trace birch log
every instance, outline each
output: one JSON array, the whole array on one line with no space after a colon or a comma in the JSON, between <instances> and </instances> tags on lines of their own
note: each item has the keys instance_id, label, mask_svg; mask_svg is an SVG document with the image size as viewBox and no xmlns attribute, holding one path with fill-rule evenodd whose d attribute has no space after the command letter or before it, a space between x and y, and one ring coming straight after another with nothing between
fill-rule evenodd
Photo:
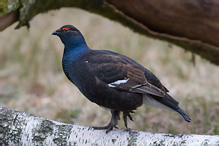
<instances>
[{"instance_id":1,"label":"birch log","mask_svg":"<svg viewBox=\"0 0 219 146\"><path fill-rule=\"evenodd\" d=\"M106 134L104 130L94 130L93 128L67 124L62 123L42 118L37 117L21 112L4 108L0 108L0 145L64 145L101 145L99 146L108 145L191 145L219 145L219 135L212 136L206 135L190 135L192 134L184 135L165 134L157 133L153 133L131 130L114 130Z\"/></svg>"}]
</instances>

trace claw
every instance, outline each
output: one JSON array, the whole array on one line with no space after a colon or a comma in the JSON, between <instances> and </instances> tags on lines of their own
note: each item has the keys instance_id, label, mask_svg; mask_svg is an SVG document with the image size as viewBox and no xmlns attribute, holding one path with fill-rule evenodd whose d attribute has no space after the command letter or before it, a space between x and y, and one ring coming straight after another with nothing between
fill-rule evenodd
<instances>
[{"instance_id":1,"label":"claw","mask_svg":"<svg viewBox=\"0 0 219 146\"><path fill-rule=\"evenodd\" d=\"M134 121L131 115L128 113L127 116L128 116L130 120L134 122Z\"/></svg>"},{"instance_id":2,"label":"claw","mask_svg":"<svg viewBox=\"0 0 219 146\"><path fill-rule=\"evenodd\" d=\"M118 128L115 124L114 128L118 129Z\"/></svg>"},{"instance_id":3,"label":"claw","mask_svg":"<svg viewBox=\"0 0 219 146\"><path fill-rule=\"evenodd\" d=\"M123 118L126 129L127 127L127 114L123 112Z\"/></svg>"},{"instance_id":4,"label":"claw","mask_svg":"<svg viewBox=\"0 0 219 146\"><path fill-rule=\"evenodd\" d=\"M130 113L135 113L135 111L130 111Z\"/></svg>"},{"instance_id":5,"label":"claw","mask_svg":"<svg viewBox=\"0 0 219 146\"><path fill-rule=\"evenodd\" d=\"M113 128L114 127L110 127L106 130L106 134L112 130Z\"/></svg>"},{"instance_id":6,"label":"claw","mask_svg":"<svg viewBox=\"0 0 219 146\"><path fill-rule=\"evenodd\" d=\"M127 123L127 116L132 122L133 120L133 119L131 115L129 114L132 113L136 113L134 111L130 111L126 112L123 111L123 117L124 123L126 128L128 128Z\"/></svg>"}]
</instances>

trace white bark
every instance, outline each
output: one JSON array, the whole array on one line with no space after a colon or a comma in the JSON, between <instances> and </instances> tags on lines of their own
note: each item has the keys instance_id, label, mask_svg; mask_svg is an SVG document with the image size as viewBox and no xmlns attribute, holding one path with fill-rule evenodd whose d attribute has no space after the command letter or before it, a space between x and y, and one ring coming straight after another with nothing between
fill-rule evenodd
<instances>
[{"instance_id":1,"label":"white bark","mask_svg":"<svg viewBox=\"0 0 219 146\"><path fill-rule=\"evenodd\" d=\"M190 135L192 134L184 135L177 135L169 134L153 133L131 130L114 130L106 134L104 130L93 130L93 128L67 124L62 123L46 119L36 117L32 115L29 115L23 112L16 111L5 108L0 108L0 145L101 145L99 146L108 145L158 145L219 145L219 135L209 136L211 135Z\"/></svg>"}]
</instances>

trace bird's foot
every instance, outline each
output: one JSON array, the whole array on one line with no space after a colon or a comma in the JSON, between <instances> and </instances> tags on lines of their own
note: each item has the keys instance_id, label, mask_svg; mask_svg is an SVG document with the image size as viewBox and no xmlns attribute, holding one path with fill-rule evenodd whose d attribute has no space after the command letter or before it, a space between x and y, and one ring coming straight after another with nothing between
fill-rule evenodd
<instances>
[{"instance_id":1,"label":"bird's foot","mask_svg":"<svg viewBox=\"0 0 219 146\"><path fill-rule=\"evenodd\" d=\"M106 132L107 134L109 132L114 128L118 129L119 128L115 125L117 125L117 121L120 119L119 114L120 116L120 111L114 110L112 110L111 113L112 113L112 117L110 122L107 126L99 127L91 127L94 128L96 130L100 130L107 129Z\"/></svg>"},{"instance_id":2,"label":"bird's foot","mask_svg":"<svg viewBox=\"0 0 219 146\"><path fill-rule=\"evenodd\" d=\"M106 129L106 133L107 133L113 129L113 127L116 127L116 126L109 123L107 126L97 127L91 127L94 128L96 130L101 130ZM118 128L119 127L117 127L117 128Z\"/></svg>"}]
</instances>

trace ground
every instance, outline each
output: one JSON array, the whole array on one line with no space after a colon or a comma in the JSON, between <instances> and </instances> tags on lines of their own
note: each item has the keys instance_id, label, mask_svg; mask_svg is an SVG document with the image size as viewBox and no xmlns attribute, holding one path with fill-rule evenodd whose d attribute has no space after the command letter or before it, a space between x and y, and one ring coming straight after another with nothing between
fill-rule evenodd
<instances>
[{"instance_id":1,"label":"ground","mask_svg":"<svg viewBox=\"0 0 219 146\"><path fill-rule=\"evenodd\" d=\"M53 31L66 24L72 24L78 28L83 34L89 46L94 49L105 49L124 54L136 60L157 75L165 86L170 90L170 94L180 102L180 106L185 110L192 120L190 123L185 122L179 114L143 106L137 110L133 117L135 122L128 121L129 127L133 129L151 132L171 133L176 134L182 133L211 134L219 134L219 89L218 91L219 83L218 77L219 71L218 67L197 56L195 58L195 66L191 61L192 56L190 52L186 52L182 49L169 43L145 37L135 33L129 29L117 23L96 15L77 9L63 9L36 16L30 23L31 26L29 31L24 27L18 30L14 30L15 24L0 33L0 106L27 112L27 113L46 118L67 123L73 123L78 125L91 126L99 126L107 124L110 119L110 112L92 103L86 99L72 83L68 81L63 72L61 66L61 60L63 49L63 45L58 37L50 35ZM119 127L124 129L124 124L120 120Z\"/></svg>"}]
</instances>

